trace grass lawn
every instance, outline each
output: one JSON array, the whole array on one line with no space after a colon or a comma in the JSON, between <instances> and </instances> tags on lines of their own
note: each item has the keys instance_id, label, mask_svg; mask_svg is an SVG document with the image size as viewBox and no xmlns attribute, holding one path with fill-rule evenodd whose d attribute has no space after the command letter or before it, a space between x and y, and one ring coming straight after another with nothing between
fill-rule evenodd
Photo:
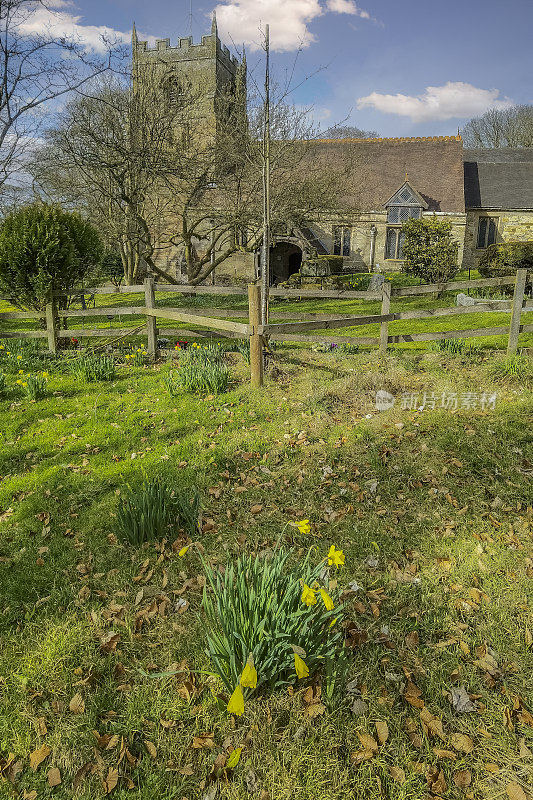
<instances>
[{"instance_id":1,"label":"grass lawn","mask_svg":"<svg viewBox=\"0 0 533 800\"><path fill-rule=\"evenodd\" d=\"M177 799L339 800L343 798L505 798L519 800L533 797L532 581L533 369L531 362L520 380L496 377L494 353L464 358L435 352L395 351L389 355L321 353L279 347L263 391L252 391L241 354L229 354L232 385L225 395L169 397L162 384L169 365L120 366L114 382L89 383L52 364L46 397L33 403L22 399L12 371L0 403L0 766L0 797L96 799L108 791L114 798ZM193 547L183 558L177 554L187 540L178 531L166 541L135 549L117 540L115 513L123 487L156 477L200 489L203 507L202 545L210 562L222 565L243 553L265 553L279 539L293 548L296 563L312 548L317 563L333 544L345 551L346 563L334 576L344 591L346 636L350 649L348 684L339 687L331 703L319 703L320 679L296 681L292 690L251 698L242 717L229 716L218 696L224 693L205 653L205 627L200 609L204 571ZM497 395L493 408L402 409L401 395L452 392ZM393 409L377 413L373 399L380 388L398 397ZM241 760L232 772L222 769L228 754L242 745ZM309 518L312 532L304 535L287 523ZM457 698L468 701L468 714L454 709Z\"/></svg>"}]
</instances>

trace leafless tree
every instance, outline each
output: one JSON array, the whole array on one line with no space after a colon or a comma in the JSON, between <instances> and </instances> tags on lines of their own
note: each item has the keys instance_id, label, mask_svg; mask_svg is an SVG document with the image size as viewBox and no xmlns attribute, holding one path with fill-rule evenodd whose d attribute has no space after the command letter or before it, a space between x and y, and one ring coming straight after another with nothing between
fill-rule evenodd
<instances>
[{"instance_id":1,"label":"leafless tree","mask_svg":"<svg viewBox=\"0 0 533 800\"><path fill-rule=\"evenodd\" d=\"M359 138L365 139L370 138L376 138L379 136L378 132L371 130L364 130L355 126L343 125L332 126L320 134L321 138L330 139Z\"/></svg>"},{"instance_id":2,"label":"leafless tree","mask_svg":"<svg viewBox=\"0 0 533 800\"><path fill-rule=\"evenodd\" d=\"M491 109L481 116L470 120L461 131L462 138L466 147L475 148L496 148L509 147L514 148L533 147L533 105L518 105L508 109Z\"/></svg>"},{"instance_id":3,"label":"leafless tree","mask_svg":"<svg viewBox=\"0 0 533 800\"><path fill-rule=\"evenodd\" d=\"M76 39L60 37L45 27L36 33L35 26L36 13L48 10L46 0L0 0L0 188L16 179L42 130L47 111L69 93L81 89L94 75L104 73L110 66L110 54L116 42L102 42L102 53L106 49L107 55L97 56L88 52L85 45ZM51 3L52 13L55 6Z\"/></svg>"}]
</instances>

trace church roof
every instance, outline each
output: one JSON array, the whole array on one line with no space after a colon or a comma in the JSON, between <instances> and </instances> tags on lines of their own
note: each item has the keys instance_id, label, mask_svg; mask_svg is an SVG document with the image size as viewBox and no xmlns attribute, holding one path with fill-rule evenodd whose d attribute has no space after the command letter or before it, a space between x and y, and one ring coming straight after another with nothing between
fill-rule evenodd
<instances>
[{"instance_id":1,"label":"church roof","mask_svg":"<svg viewBox=\"0 0 533 800\"><path fill-rule=\"evenodd\" d=\"M383 210L386 203L407 181L422 197L430 211L451 212L464 212L463 145L460 137L403 137L399 138L345 139L319 139L313 142L312 155L320 159L324 164L346 160L354 165L353 176L349 181L349 187L344 198L345 203L361 210Z\"/></svg>"},{"instance_id":2,"label":"church roof","mask_svg":"<svg viewBox=\"0 0 533 800\"><path fill-rule=\"evenodd\" d=\"M493 149L464 149L464 182L466 209L521 210L533 210L533 148L497 148Z\"/></svg>"}]
</instances>

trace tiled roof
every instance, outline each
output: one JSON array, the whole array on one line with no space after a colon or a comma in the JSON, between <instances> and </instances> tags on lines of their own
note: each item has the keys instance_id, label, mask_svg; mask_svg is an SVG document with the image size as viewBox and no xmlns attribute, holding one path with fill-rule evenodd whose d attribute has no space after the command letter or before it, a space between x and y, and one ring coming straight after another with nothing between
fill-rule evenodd
<instances>
[{"instance_id":1,"label":"tiled roof","mask_svg":"<svg viewBox=\"0 0 533 800\"><path fill-rule=\"evenodd\" d=\"M496 149L464 150L464 187L466 208L504 210L533 210L533 148L500 148Z\"/></svg>"},{"instance_id":2,"label":"tiled roof","mask_svg":"<svg viewBox=\"0 0 533 800\"><path fill-rule=\"evenodd\" d=\"M461 136L433 137L316 140L310 142L309 155L315 165L322 163L325 169L339 167L344 163L351 164L352 168L346 183L346 190L343 201L346 205L362 211L384 210L384 203L404 184L407 174L409 183L424 199L430 211L460 213L465 211L464 197L463 148Z\"/></svg>"}]
</instances>

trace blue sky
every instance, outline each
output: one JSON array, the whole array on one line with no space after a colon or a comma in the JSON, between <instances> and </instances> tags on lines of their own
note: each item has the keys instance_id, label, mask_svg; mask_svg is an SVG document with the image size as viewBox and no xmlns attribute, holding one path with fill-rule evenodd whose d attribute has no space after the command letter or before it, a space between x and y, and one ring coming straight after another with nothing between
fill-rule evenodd
<instances>
[{"instance_id":1,"label":"blue sky","mask_svg":"<svg viewBox=\"0 0 533 800\"><path fill-rule=\"evenodd\" d=\"M196 40L209 30L209 16L216 6L221 34L227 42L246 43L251 67L255 72L262 54L257 49L261 37L258 28L268 21L271 26L274 65L279 74L291 68L299 48L294 82L324 67L295 91L292 99L298 104L315 106L315 116L326 127L344 120L365 129L376 129L381 136L453 135L465 121L491 107L503 107L507 104L533 102L532 0L510 0L505 4L491 0L402 0L227 0L211 2L193 0L193 33ZM153 37L170 37L174 45L179 35L189 34L189 0L70 0L52 0L59 15L58 26L72 27L96 45L99 26L107 26L127 38L133 18L142 34Z\"/></svg>"}]
</instances>

